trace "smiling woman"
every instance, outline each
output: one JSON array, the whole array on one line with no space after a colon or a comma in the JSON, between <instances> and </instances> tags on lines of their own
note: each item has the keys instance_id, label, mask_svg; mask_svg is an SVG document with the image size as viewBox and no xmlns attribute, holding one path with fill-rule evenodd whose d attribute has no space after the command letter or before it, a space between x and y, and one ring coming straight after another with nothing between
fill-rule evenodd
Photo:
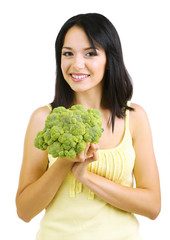
<instances>
[{"instance_id":1,"label":"smiling woman","mask_svg":"<svg viewBox=\"0 0 170 240\"><path fill-rule=\"evenodd\" d=\"M93 92L97 88L100 93L102 93L101 88L102 90L102 81L104 77L105 72L106 60L106 56L105 51L101 47L97 46L97 48L92 48L88 38L83 29L79 26L75 26L69 29L65 37L63 46L62 50L61 65L62 72L65 80L75 93L89 91L90 88Z\"/></svg>"},{"instance_id":2,"label":"smiling woman","mask_svg":"<svg viewBox=\"0 0 170 240\"><path fill-rule=\"evenodd\" d=\"M136 104L130 102L134 90L128 73L124 64L120 40L117 32L112 23L105 17L99 14L91 13L74 16L65 23L58 34L55 45L57 74L54 101L47 106L38 108L32 115L26 133L22 166L19 185L16 198L17 211L20 218L27 222L43 210L46 209L36 240L70 239L75 240L139 240L139 225L134 213L153 219L157 217L160 211L160 191L159 176L153 148L151 129L147 116L143 108ZM101 112L103 133L98 144L87 143L85 150L74 158L54 158L46 151L42 151L34 147L34 139L37 133L44 128L47 117L55 107L62 106L67 108L75 104L82 104L86 109L93 108L97 109ZM134 178L136 182L136 188L133 183Z\"/></svg>"}]
</instances>

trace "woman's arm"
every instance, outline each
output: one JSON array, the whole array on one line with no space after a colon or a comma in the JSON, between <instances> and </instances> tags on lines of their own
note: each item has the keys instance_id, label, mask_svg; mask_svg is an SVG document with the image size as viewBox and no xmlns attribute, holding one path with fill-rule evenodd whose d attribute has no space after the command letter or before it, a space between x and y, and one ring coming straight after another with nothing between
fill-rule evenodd
<instances>
[{"instance_id":1,"label":"woman's arm","mask_svg":"<svg viewBox=\"0 0 170 240\"><path fill-rule=\"evenodd\" d=\"M74 162L82 162L89 156L93 153L94 149L90 148L90 144L88 143L85 150L81 154L77 154L76 159L58 158L52 166L48 170L48 155L47 151L43 151L38 149L34 147L34 140L37 132L43 129L45 124L45 121L50 112L47 107L42 107L35 111L32 116L29 122L25 138L23 160L20 176L19 186L16 197L16 203L18 216L23 220L27 222L29 221L46 207L47 207L54 197L61 185L64 179L73 166Z\"/></svg>"},{"instance_id":2,"label":"woman's arm","mask_svg":"<svg viewBox=\"0 0 170 240\"><path fill-rule=\"evenodd\" d=\"M16 203L18 216L22 219L27 222L29 221L46 207L47 207L55 195L68 172L69 172L73 164L73 162L63 159L58 158L56 162L47 170L48 164L48 155L47 151L42 151L34 147L34 139L38 131L42 130L44 127L46 118L50 112L47 107L42 107L35 111L32 116L29 122L25 138L23 158L23 161L20 176L19 185L16 197Z\"/></svg>"},{"instance_id":3,"label":"woman's arm","mask_svg":"<svg viewBox=\"0 0 170 240\"><path fill-rule=\"evenodd\" d=\"M155 219L158 215L160 211L161 202L160 191L159 176L158 172L153 148L152 137L149 122L147 116L145 112L142 108L137 105L133 105L135 111L130 113L130 117L134 148L136 153L136 157L134 169L134 173L136 181L136 188L127 187L122 185L117 184L112 181L87 171L87 167L88 161L83 163L75 163L72 170L75 177L93 191L97 195L110 204L115 207L119 208L128 212L131 212L146 216L151 219ZM94 153L94 158L96 158L96 153Z\"/></svg>"}]
</instances>

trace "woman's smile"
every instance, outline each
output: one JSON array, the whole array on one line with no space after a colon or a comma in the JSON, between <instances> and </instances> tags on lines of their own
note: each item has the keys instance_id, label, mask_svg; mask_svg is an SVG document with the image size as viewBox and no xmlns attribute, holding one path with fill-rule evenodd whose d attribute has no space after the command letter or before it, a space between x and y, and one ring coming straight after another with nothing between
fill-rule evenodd
<instances>
[{"instance_id":1,"label":"woman's smile","mask_svg":"<svg viewBox=\"0 0 170 240\"><path fill-rule=\"evenodd\" d=\"M78 82L82 81L86 79L90 76L89 74L79 73L71 73L70 75L72 79L74 82Z\"/></svg>"}]
</instances>

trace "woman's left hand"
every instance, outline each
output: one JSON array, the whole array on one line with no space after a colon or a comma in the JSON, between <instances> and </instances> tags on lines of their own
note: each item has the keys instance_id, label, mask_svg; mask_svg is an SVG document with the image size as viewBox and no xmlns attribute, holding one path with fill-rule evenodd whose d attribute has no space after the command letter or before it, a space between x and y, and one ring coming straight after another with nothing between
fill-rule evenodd
<instances>
[{"instance_id":1,"label":"woman's left hand","mask_svg":"<svg viewBox=\"0 0 170 240\"><path fill-rule=\"evenodd\" d=\"M92 162L97 160L97 153L96 151L98 150L98 146L94 144L90 144L89 151L90 153L90 157L89 158L87 153L87 157L84 162L78 162L74 163L73 168L72 166L72 171L74 176L78 181L83 182L83 180L87 178L88 171L87 169L87 165Z\"/></svg>"}]
</instances>

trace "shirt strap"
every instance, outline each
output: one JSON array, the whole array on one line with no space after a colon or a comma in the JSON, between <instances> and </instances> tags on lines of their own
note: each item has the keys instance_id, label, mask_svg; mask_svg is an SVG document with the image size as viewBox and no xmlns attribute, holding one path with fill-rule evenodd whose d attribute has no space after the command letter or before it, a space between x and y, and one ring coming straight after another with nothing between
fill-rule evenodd
<instances>
[{"instance_id":1,"label":"shirt strap","mask_svg":"<svg viewBox=\"0 0 170 240\"><path fill-rule=\"evenodd\" d=\"M52 108L51 104L49 104L45 105L49 108L50 112L52 112Z\"/></svg>"}]
</instances>

